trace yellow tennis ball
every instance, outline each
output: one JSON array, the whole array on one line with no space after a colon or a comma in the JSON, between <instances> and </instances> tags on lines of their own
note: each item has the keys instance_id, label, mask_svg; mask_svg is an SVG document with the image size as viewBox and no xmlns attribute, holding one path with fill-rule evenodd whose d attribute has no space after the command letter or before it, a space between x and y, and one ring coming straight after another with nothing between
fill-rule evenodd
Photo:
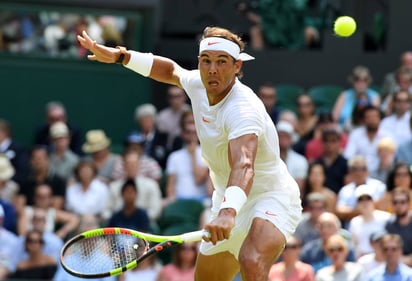
<instances>
[{"instance_id":1,"label":"yellow tennis ball","mask_svg":"<svg viewBox=\"0 0 412 281\"><path fill-rule=\"evenodd\" d=\"M356 30L357 25L356 24L355 20L351 17L347 16L341 16L336 19L334 25L334 32L338 35L342 37L348 37L352 35Z\"/></svg>"}]
</instances>

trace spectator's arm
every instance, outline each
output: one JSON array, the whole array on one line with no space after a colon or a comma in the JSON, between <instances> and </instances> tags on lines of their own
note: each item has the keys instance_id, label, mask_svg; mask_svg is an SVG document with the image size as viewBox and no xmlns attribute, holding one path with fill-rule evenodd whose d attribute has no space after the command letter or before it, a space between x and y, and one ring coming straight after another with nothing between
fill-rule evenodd
<instances>
[{"instance_id":1,"label":"spectator's arm","mask_svg":"<svg viewBox=\"0 0 412 281\"><path fill-rule=\"evenodd\" d=\"M79 224L80 220L78 216L73 213L61 210L56 210L56 215L55 219L57 223L63 224L61 228L60 228L56 231L56 235L63 239L64 240L67 236L69 234L75 231L77 228Z\"/></svg>"}]
</instances>

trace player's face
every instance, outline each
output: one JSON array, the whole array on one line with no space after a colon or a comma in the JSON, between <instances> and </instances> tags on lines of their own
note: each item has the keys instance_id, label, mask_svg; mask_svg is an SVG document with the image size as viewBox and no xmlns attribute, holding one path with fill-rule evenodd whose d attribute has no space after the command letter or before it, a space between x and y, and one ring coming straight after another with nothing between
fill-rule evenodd
<instances>
[{"instance_id":1,"label":"player's face","mask_svg":"<svg viewBox=\"0 0 412 281\"><path fill-rule=\"evenodd\" d=\"M203 51L198 58L198 67L200 71L201 78L206 90L211 105L215 104L222 100L230 90L235 81L236 74L240 71L242 64L240 60L236 61L224 51Z\"/></svg>"}]
</instances>

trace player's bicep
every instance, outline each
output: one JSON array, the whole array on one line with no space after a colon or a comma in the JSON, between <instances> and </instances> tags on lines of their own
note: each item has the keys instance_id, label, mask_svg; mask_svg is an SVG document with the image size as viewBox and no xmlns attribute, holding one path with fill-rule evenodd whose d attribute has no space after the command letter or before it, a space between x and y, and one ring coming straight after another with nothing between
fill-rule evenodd
<instances>
[{"instance_id":1,"label":"player's bicep","mask_svg":"<svg viewBox=\"0 0 412 281\"><path fill-rule=\"evenodd\" d=\"M155 56L150 74L151 78L157 81L174 85L181 87L180 78L184 73L188 71L171 59L159 56Z\"/></svg>"}]
</instances>

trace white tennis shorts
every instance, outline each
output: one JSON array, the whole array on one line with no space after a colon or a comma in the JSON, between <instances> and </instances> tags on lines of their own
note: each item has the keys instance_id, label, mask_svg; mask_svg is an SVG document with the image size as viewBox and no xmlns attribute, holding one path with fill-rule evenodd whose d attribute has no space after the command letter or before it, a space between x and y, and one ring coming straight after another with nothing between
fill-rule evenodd
<instances>
[{"instance_id":1,"label":"white tennis shorts","mask_svg":"<svg viewBox=\"0 0 412 281\"><path fill-rule=\"evenodd\" d=\"M212 255L218 253L227 251L233 254L237 260L239 252L244 240L249 232L253 219L257 217L262 218L271 222L278 228L287 239L293 234L301 218L302 210L299 190L296 183L293 182L290 189L281 191L273 191L260 194L253 197L249 197L247 201L235 219L235 225L232 230L230 238L226 240L220 241L215 245L209 242L202 241L200 248L200 252L205 255ZM218 210L212 209L210 221L218 215Z\"/></svg>"}]
</instances>

